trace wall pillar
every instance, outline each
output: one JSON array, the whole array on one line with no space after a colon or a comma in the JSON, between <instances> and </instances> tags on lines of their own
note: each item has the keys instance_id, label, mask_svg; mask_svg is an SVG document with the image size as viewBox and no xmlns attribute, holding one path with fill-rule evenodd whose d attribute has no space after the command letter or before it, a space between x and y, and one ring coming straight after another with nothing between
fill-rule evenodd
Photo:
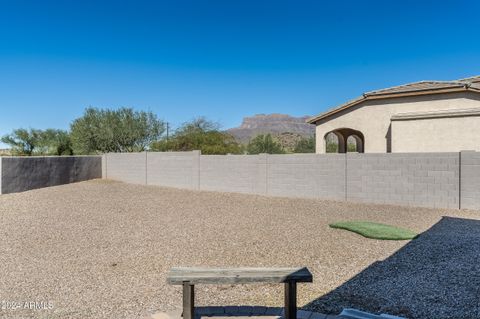
<instances>
[{"instance_id":1,"label":"wall pillar","mask_svg":"<svg viewBox=\"0 0 480 319\"><path fill-rule=\"evenodd\" d=\"M1 176L3 176L2 171L2 158L4 157L0 156L0 196L2 193L2 181L3 177Z\"/></svg>"},{"instance_id":2,"label":"wall pillar","mask_svg":"<svg viewBox=\"0 0 480 319\"><path fill-rule=\"evenodd\" d=\"M347 153L347 139L342 133L338 132L334 132L334 133L337 137L338 141L338 153Z\"/></svg>"},{"instance_id":3,"label":"wall pillar","mask_svg":"<svg viewBox=\"0 0 480 319\"><path fill-rule=\"evenodd\" d=\"M102 155L102 179L106 179L107 177L107 155L106 153Z\"/></svg>"},{"instance_id":4,"label":"wall pillar","mask_svg":"<svg viewBox=\"0 0 480 319\"><path fill-rule=\"evenodd\" d=\"M268 182L269 184L268 177L269 166L268 161L268 154L264 153L256 155L258 156L258 182L260 193L261 194L267 195L268 193Z\"/></svg>"},{"instance_id":5,"label":"wall pillar","mask_svg":"<svg viewBox=\"0 0 480 319\"><path fill-rule=\"evenodd\" d=\"M480 209L480 153L473 151L460 151L460 182L459 189L460 196L459 201L461 209Z\"/></svg>"},{"instance_id":6,"label":"wall pillar","mask_svg":"<svg viewBox=\"0 0 480 319\"><path fill-rule=\"evenodd\" d=\"M193 160L192 171L192 189L199 190L200 190L200 161L201 151L199 150L196 150L192 151Z\"/></svg>"}]
</instances>

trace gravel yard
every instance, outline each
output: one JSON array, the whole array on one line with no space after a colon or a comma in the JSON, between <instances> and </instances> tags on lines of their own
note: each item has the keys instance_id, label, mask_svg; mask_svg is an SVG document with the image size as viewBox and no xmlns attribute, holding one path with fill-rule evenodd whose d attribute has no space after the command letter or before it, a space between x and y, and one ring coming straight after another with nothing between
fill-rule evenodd
<instances>
[{"instance_id":1,"label":"gravel yard","mask_svg":"<svg viewBox=\"0 0 480 319\"><path fill-rule=\"evenodd\" d=\"M334 313L349 305L365 310L403 314L415 318L479 318L480 270L480 212L359 204L329 201L266 197L250 195L190 191L97 180L0 196L0 297L3 308L14 303L32 301L50 303L51 310L0 309L0 318L142 318L154 312L172 310L181 306L181 287L167 285L165 277L167 270L174 266L307 266L314 275L314 284L299 284L298 303L310 310ZM248 285L235 287L213 286L197 286L197 305L258 305L281 306L283 302L283 287L276 285ZM327 223L351 219L368 220L395 225L426 233L413 241L382 241L366 239L351 232L329 228Z\"/></svg>"}]
</instances>

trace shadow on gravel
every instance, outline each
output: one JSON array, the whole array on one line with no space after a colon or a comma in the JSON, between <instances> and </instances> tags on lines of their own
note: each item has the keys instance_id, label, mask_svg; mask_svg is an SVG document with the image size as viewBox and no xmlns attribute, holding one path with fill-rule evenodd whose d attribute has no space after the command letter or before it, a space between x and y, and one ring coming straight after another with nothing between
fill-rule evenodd
<instances>
[{"instance_id":1,"label":"shadow on gravel","mask_svg":"<svg viewBox=\"0 0 480 319\"><path fill-rule=\"evenodd\" d=\"M205 307L195 307L195 314L197 319L204 316L213 317L239 317L243 316L266 317L271 317L283 315L283 307L276 307L254 306L227 306L223 307L219 306L207 306Z\"/></svg>"},{"instance_id":2,"label":"shadow on gravel","mask_svg":"<svg viewBox=\"0 0 480 319\"><path fill-rule=\"evenodd\" d=\"M337 288L304 306L304 309L337 315L343 308L351 307L374 313L386 313L415 319L480 318L480 220L443 217L439 222L385 260L374 263L366 269Z\"/></svg>"}]
</instances>

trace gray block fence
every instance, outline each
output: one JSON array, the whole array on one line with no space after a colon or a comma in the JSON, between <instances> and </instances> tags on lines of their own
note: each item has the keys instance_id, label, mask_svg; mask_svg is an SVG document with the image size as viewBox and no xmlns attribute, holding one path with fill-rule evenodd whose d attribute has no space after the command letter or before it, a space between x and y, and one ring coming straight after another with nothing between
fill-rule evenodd
<instances>
[{"instance_id":1,"label":"gray block fence","mask_svg":"<svg viewBox=\"0 0 480 319\"><path fill-rule=\"evenodd\" d=\"M45 187L71 183L102 177L102 156L54 156L38 157L0 157L0 194L5 194L30 190Z\"/></svg>"},{"instance_id":2,"label":"gray block fence","mask_svg":"<svg viewBox=\"0 0 480 319\"><path fill-rule=\"evenodd\" d=\"M201 155L199 151L191 152L174 152L112 153L103 155L102 172L104 178L140 184L164 186L188 189L246 193L265 195L341 200L361 202L444 208L457 208L480 209L480 153L469 151L457 153L425 153L361 154L354 153L342 154L242 155Z\"/></svg>"},{"instance_id":3,"label":"gray block fence","mask_svg":"<svg viewBox=\"0 0 480 319\"><path fill-rule=\"evenodd\" d=\"M471 151L469 152L461 152L460 158L461 162L460 173L461 177L460 178L461 182L460 185L461 203L460 207L468 209L480 209L480 153Z\"/></svg>"}]
</instances>

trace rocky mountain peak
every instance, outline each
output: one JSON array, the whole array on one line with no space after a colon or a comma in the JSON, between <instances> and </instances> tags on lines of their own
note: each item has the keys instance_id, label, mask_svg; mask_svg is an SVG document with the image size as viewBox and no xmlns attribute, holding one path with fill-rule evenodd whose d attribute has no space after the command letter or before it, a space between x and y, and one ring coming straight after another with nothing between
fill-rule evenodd
<instances>
[{"instance_id":1,"label":"rocky mountain peak","mask_svg":"<svg viewBox=\"0 0 480 319\"><path fill-rule=\"evenodd\" d=\"M239 127L232 128L226 131L233 135L238 140L242 142L247 142L252 138L259 134L267 134L269 133L275 135L288 132L305 137L314 136L315 126L305 122L310 116L295 117L285 114L273 113L275 114L257 114L253 116L245 117Z\"/></svg>"}]
</instances>

